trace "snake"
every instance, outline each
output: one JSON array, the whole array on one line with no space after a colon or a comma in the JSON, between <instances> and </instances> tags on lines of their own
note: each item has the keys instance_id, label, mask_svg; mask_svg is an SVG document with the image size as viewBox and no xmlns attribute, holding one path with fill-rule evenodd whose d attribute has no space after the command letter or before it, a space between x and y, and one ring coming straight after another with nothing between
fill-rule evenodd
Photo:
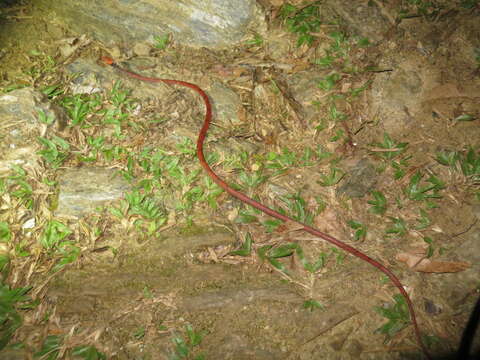
<instances>
[{"instance_id":1,"label":"snake","mask_svg":"<svg viewBox=\"0 0 480 360\"><path fill-rule=\"evenodd\" d=\"M299 229L326 241L343 250L368 263L386 275L403 296L406 302L414 329L416 339L418 344L427 358L431 359L428 351L422 340L413 304L403 285L394 273L378 261L344 242L328 234L280 213L234 189L215 173L206 160L204 153L204 143L210 126L212 121L212 104L206 92L196 84L180 80L151 77L145 76L129 70L119 65L110 57L102 55L101 60L105 65L111 66L115 69L131 78L149 83L163 83L171 85L177 85L189 88L196 92L203 100L205 107L205 114L203 124L198 134L196 145L196 154L200 164L210 178L219 186L230 195L270 216L282 221L296 225Z\"/></svg>"}]
</instances>

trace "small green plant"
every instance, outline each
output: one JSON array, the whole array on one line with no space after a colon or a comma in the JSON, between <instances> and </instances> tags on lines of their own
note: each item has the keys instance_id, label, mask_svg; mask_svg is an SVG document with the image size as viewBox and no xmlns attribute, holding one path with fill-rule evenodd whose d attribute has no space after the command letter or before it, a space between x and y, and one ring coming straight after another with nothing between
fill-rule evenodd
<instances>
[{"instance_id":1,"label":"small green plant","mask_svg":"<svg viewBox=\"0 0 480 360\"><path fill-rule=\"evenodd\" d=\"M353 220L349 220L347 223L354 231L355 229L354 236L354 240L357 241L365 239L366 233L367 235L367 230L366 226L362 223L358 221Z\"/></svg>"},{"instance_id":2,"label":"small green plant","mask_svg":"<svg viewBox=\"0 0 480 360\"><path fill-rule=\"evenodd\" d=\"M433 257L434 251L433 239L429 237L424 237L423 239L426 244L428 244L426 255L427 258Z\"/></svg>"},{"instance_id":3,"label":"small green plant","mask_svg":"<svg viewBox=\"0 0 480 360\"><path fill-rule=\"evenodd\" d=\"M38 113L38 120L43 123L47 125L51 125L54 121L55 119L53 114L48 115L47 116L43 110L40 110Z\"/></svg>"},{"instance_id":4,"label":"small green plant","mask_svg":"<svg viewBox=\"0 0 480 360\"><path fill-rule=\"evenodd\" d=\"M84 126L85 121L88 115L95 112L95 109L100 106L101 102L100 95L96 94L88 95L80 94L64 97L61 104L66 110L71 120L71 126Z\"/></svg>"},{"instance_id":5,"label":"small green plant","mask_svg":"<svg viewBox=\"0 0 480 360\"><path fill-rule=\"evenodd\" d=\"M54 335L50 335L45 338L40 350L34 354L34 359L45 360L56 360L60 354L60 350L64 347L64 340L63 336ZM94 346L88 345L79 345L68 351L67 350L67 354L79 359L88 360L106 360L106 355L98 351Z\"/></svg>"},{"instance_id":6,"label":"small green plant","mask_svg":"<svg viewBox=\"0 0 480 360\"><path fill-rule=\"evenodd\" d=\"M262 174L261 170L260 170L249 173L245 172L247 171L242 171L239 175L239 181L241 182L241 186L242 188L251 190L256 188L265 182L268 178L268 176Z\"/></svg>"},{"instance_id":7,"label":"small green plant","mask_svg":"<svg viewBox=\"0 0 480 360\"><path fill-rule=\"evenodd\" d=\"M280 15L284 20L289 31L298 35L297 45L298 47L304 44L311 45L315 39L314 33L318 32L321 24L320 15L320 4L316 3L300 8L289 3L285 3L280 10Z\"/></svg>"},{"instance_id":8,"label":"small green plant","mask_svg":"<svg viewBox=\"0 0 480 360\"><path fill-rule=\"evenodd\" d=\"M81 345L76 347L72 350L72 354L74 357L78 357L85 360L106 360L107 358L105 354L97 350L94 346L88 345Z\"/></svg>"},{"instance_id":9,"label":"small green plant","mask_svg":"<svg viewBox=\"0 0 480 360\"><path fill-rule=\"evenodd\" d=\"M480 153L476 152L472 147L467 152L451 151L443 151L437 152L436 157L436 161L443 165L452 167L456 171L459 167L462 172L471 182L476 183L480 181Z\"/></svg>"},{"instance_id":10,"label":"small green plant","mask_svg":"<svg viewBox=\"0 0 480 360\"><path fill-rule=\"evenodd\" d=\"M436 153L436 161L443 165L447 166L454 167L459 159L459 153L455 151L451 151L445 150L444 151L440 151Z\"/></svg>"},{"instance_id":11,"label":"small green plant","mask_svg":"<svg viewBox=\"0 0 480 360\"><path fill-rule=\"evenodd\" d=\"M406 187L404 191L407 197L411 200L415 200L420 201L429 199L434 198L440 198L443 197L437 193L445 187L444 183L435 176L431 175L426 181L430 185L421 185L421 180L423 176L419 171L411 177L410 182Z\"/></svg>"},{"instance_id":12,"label":"small green plant","mask_svg":"<svg viewBox=\"0 0 480 360\"><path fill-rule=\"evenodd\" d=\"M384 133L384 138L382 143L375 143L372 145L376 146L378 151L375 151L375 154L385 159L390 160L394 158L400 154L404 152L408 145L406 142L402 143L398 143L393 140L387 133Z\"/></svg>"},{"instance_id":13,"label":"small green plant","mask_svg":"<svg viewBox=\"0 0 480 360\"><path fill-rule=\"evenodd\" d=\"M382 316L388 319L388 322L380 327L374 331L386 335L385 342L387 342L396 334L408 325L410 321L409 316L409 312L407 304L402 294L396 294L393 296L394 304L383 307L375 307L375 311Z\"/></svg>"},{"instance_id":14,"label":"small green plant","mask_svg":"<svg viewBox=\"0 0 480 360\"><path fill-rule=\"evenodd\" d=\"M46 225L42 234L39 239L40 243L45 249L50 250L60 247L62 245L62 241L67 238L71 233L72 235L72 230L62 223L56 220L51 220Z\"/></svg>"},{"instance_id":15,"label":"small green plant","mask_svg":"<svg viewBox=\"0 0 480 360\"><path fill-rule=\"evenodd\" d=\"M3 243L7 243L11 240L12 236L12 234L9 228L9 224L3 221L0 221L0 242Z\"/></svg>"},{"instance_id":16,"label":"small green plant","mask_svg":"<svg viewBox=\"0 0 480 360\"><path fill-rule=\"evenodd\" d=\"M10 191L10 195L18 199L23 204L28 208L31 208L33 204L33 189L31 185L27 181L27 174L25 170L17 165L12 165L12 169L14 173L8 177L7 185L9 185Z\"/></svg>"},{"instance_id":17,"label":"small green plant","mask_svg":"<svg viewBox=\"0 0 480 360\"><path fill-rule=\"evenodd\" d=\"M247 45L252 46L256 46L258 47L263 45L264 41L261 35L257 33L255 33L252 39L247 40L245 43Z\"/></svg>"},{"instance_id":18,"label":"small green plant","mask_svg":"<svg viewBox=\"0 0 480 360\"><path fill-rule=\"evenodd\" d=\"M321 89L325 91L331 91L335 86L341 78L341 75L337 73L333 73L327 76L318 83L318 87Z\"/></svg>"},{"instance_id":19,"label":"small green plant","mask_svg":"<svg viewBox=\"0 0 480 360\"><path fill-rule=\"evenodd\" d=\"M134 191L125 195L125 201L128 206L128 214L131 216L135 215L139 215L149 220L154 220L165 216L165 212L157 203L153 198L149 197L145 194L138 191Z\"/></svg>"},{"instance_id":20,"label":"small green plant","mask_svg":"<svg viewBox=\"0 0 480 360\"><path fill-rule=\"evenodd\" d=\"M239 210L238 216L235 220L236 223L245 224L253 223L258 221L257 215L253 209L251 208L246 208L248 209L243 209Z\"/></svg>"},{"instance_id":21,"label":"small green plant","mask_svg":"<svg viewBox=\"0 0 480 360\"><path fill-rule=\"evenodd\" d=\"M303 304L303 308L312 311L319 309L323 310L325 308L323 304L322 305L319 301L312 299L308 299L310 300L306 300Z\"/></svg>"},{"instance_id":22,"label":"small green plant","mask_svg":"<svg viewBox=\"0 0 480 360\"><path fill-rule=\"evenodd\" d=\"M284 203L287 208L290 215L293 219L305 224L310 225L313 223L314 216L316 215L316 212L312 212L306 209L306 201L301 197L299 193L291 195L283 196L280 197L280 200Z\"/></svg>"},{"instance_id":23,"label":"small green plant","mask_svg":"<svg viewBox=\"0 0 480 360\"><path fill-rule=\"evenodd\" d=\"M480 153L473 150L471 147L466 154L462 154L459 160L462 171L465 176L470 180L475 183L480 183Z\"/></svg>"},{"instance_id":24,"label":"small green plant","mask_svg":"<svg viewBox=\"0 0 480 360\"><path fill-rule=\"evenodd\" d=\"M205 355L201 354L196 355L195 352L196 348L201 344L202 338L203 336L199 333L193 330L193 326L187 324L185 328L186 332L187 340L180 336L175 336L172 340L174 346L174 351L169 357L170 360L179 360L183 359L200 360L205 360Z\"/></svg>"},{"instance_id":25,"label":"small green plant","mask_svg":"<svg viewBox=\"0 0 480 360\"><path fill-rule=\"evenodd\" d=\"M272 245L266 245L257 249L257 253L261 260L267 261L275 268L284 273L288 273L286 267L279 259L291 256L295 253L302 264L305 270L313 274L320 270L325 266L328 256L328 255L322 252L318 257L316 261L312 263L308 261L301 246L296 243L287 243L275 247ZM337 259L337 263L341 263L342 259ZM337 252L337 255L344 255L343 253ZM337 248L332 248L332 254L336 249Z\"/></svg>"},{"instance_id":26,"label":"small green plant","mask_svg":"<svg viewBox=\"0 0 480 360\"><path fill-rule=\"evenodd\" d=\"M393 222L392 226L386 229L386 234L393 234L398 236L402 236L406 234L407 232L407 226L405 220L404 220L400 217L397 218L393 217L389 217L389 219Z\"/></svg>"},{"instance_id":27,"label":"small green plant","mask_svg":"<svg viewBox=\"0 0 480 360\"><path fill-rule=\"evenodd\" d=\"M12 289L7 285L0 281L0 350L6 346L16 331L22 324L22 318L18 312L18 308L28 309L32 307L32 304L30 300L26 295L32 287L27 287Z\"/></svg>"},{"instance_id":28,"label":"small green plant","mask_svg":"<svg viewBox=\"0 0 480 360\"><path fill-rule=\"evenodd\" d=\"M317 182L322 186L333 186L335 185L344 177L345 173L341 170L334 167L332 167L329 173L325 175L321 174L323 175L320 176L321 180Z\"/></svg>"},{"instance_id":29,"label":"small green plant","mask_svg":"<svg viewBox=\"0 0 480 360\"><path fill-rule=\"evenodd\" d=\"M245 237L245 241L242 244L240 248L241 249L235 250L230 252L229 255L240 256L245 257L251 255L253 240L251 235L248 231Z\"/></svg>"},{"instance_id":30,"label":"small green plant","mask_svg":"<svg viewBox=\"0 0 480 360\"><path fill-rule=\"evenodd\" d=\"M170 42L170 34L167 33L159 36L157 35L153 36L153 38L155 42L154 47L160 50L165 50Z\"/></svg>"},{"instance_id":31,"label":"small green plant","mask_svg":"<svg viewBox=\"0 0 480 360\"><path fill-rule=\"evenodd\" d=\"M407 172L408 166L409 166L408 161L413 157L410 155L405 157L404 157L398 161L394 161L394 160L391 161L391 165L394 170L394 180L398 180L404 177Z\"/></svg>"},{"instance_id":32,"label":"small green plant","mask_svg":"<svg viewBox=\"0 0 480 360\"><path fill-rule=\"evenodd\" d=\"M38 141L45 147L43 149L37 152L37 154L41 155L43 159L55 169L62 165L64 161L68 158L69 154L70 144L63 139L55 135L53 135L51 139L44 138L42 137L38 137Z\"/></svg>"},{"instance_id":33,"label":"small green plant","mask_svg":"<svg viewBox=\"0 0 480 360\"><path fill-rule=\"evenodd\" d=\"M431 225L431 221L428 216L428 215L425 210L421 209L419 209L420 214L420 218L417 219L417 223L418 223L415 227L416 230L422 230L426 228Z\"/></svg>"}]
</instances>

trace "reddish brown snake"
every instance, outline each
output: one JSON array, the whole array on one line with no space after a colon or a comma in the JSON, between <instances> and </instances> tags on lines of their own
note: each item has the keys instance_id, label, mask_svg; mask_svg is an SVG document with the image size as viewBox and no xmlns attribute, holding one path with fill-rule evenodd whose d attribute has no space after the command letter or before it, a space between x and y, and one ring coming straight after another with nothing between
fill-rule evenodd
<instances>
[{"instance_id":1,"label":"reddish brown snake","mask_svg":"<svg viewBox=\"0 0 480 360\"><path fill-rule=\"evenodd\" d=\"M250 198L244 194L232 188L213 171L206 161L203 151L203 146L212 118L212 107L209 99L206 93L198 86L188 82L177 80L156 78L143 76L120 67L110 58L105 56L100 59L106 64L110 65L132 78L147 82L154 83L162 82L173 85L180 85L192 89L200 95L204 101L206 110L204 122L197 139L197 155L201 165L214 182L231 195L239 200L252 206L273 217L283 221L293 222L301 226L304 231L323 239L367 262L378 269L386 275L398 289L405 299L408 306L416 337L419 344L427 358L430 358L429 354L421 339L419 328L417 322L413 305L407 293L398 279L390 270L380 263L356 249L333 237L316 229L285 216Z\"/></svg>"}]
</instances>

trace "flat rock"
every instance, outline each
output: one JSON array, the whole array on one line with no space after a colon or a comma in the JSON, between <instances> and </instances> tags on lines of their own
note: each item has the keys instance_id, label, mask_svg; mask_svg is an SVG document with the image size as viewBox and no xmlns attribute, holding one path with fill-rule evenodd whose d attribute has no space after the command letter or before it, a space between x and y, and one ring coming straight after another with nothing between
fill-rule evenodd
<instances>
[{"instance_id":1,"label":"flat rock","mask_svg":"<svg viewBox=\"0 0 480 360\"><path fill-rule=\"evenodd\" d=\"M261 26L260 9L254 0L233 0L229 1L215 0L204 0L200 1L190 0L177 1L163 0L150 1L146 0L127 0L115 1L111 0L101 1L86 0L86 1L49 2L44 1L45 5L53 9L63 20L70 29L80 34L87 34L107 44L117 43L132 44L146 41L152 45L155 45L155 37L171 33L176 41L196 47L204 46L209 47L224 47L239 42L247 33L249 25Z\"/></svg>"},{"instance_id":2,"label":"flat rock","mask_svg":"<svg viewBox=\"0 0 480 360\"><path fill-rule=\"evenodd\" d=\"M76 217L78 218L96 210L96 208L114 200L121 198L130 188L128 182L119 175L116 170L93 167L86 167L77 169L70 169L63 173L59 180L60 191L58 201L58 207L55 212L56 216Z\"/></svg>"}]
</instances>

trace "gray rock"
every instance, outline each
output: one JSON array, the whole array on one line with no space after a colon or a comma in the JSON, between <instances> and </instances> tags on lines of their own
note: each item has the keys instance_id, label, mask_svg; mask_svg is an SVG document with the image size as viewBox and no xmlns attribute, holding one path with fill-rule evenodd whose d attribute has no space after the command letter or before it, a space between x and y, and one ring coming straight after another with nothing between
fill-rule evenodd
<instances>
[{"instance_id":1,"label":"gray rock","mask_svg":"<svg viewBox=\"0 0 480 360\"><path fill-rule=\"evenodd\" d=\"M238 116L238 110L241 105L241 101L238 95L232 90L219 82L214 83L209 91L209 96L216 101L214 103L215 114L214 114L216 122L220 122L224 126L239 125L241 121Z\"/></svg>"},{"instance_id":2,"label":"gray rock","mask_svg":"<svg viewBox=\"0 0 480 360\"><path fill-rule=\"evenodd\" d=\"M0 97L0 173L7 173L13 164L21 166L28 165L35 166L39 158L36 154L37 147L37 136L43 136L52 128L59 130L63 129L66 123L66 115L62 109L50 103L45 95L30 88L25 88L10 92ZM39 121L40 112L52 120L48 125Z\"/></svg>"},{"instance_id":3,"label":"gray rock","mask_svg":"<svg viewBox=\"0 0 480 360\"><path fill-rule=\"evenodd\" d=\"M92 167L86 168L70 169L61 175L59 182L60 189L58 201L58 207L55 212L55 216L74 217L79 218L95 210L95 208L103 205L110 201L119 199L128 191L130 190L130 186L127 181L117 174L116 170Z\"/></svg>"},{"instance_id":4,"label":"gray rock","mask_svg":"<svg viewBox=\"0 0 480 360\"><path fill-rule=\"evenodd\" d=\"M349 170L347 170L347 178L343 184L338 188L337 193L340 194L344 194L350 197L363 197L375 186L377 174L374 165L366 159L361 159Z\"/></svg>"},{"instance_id":5,"label":"gray rock","mask_svg":"<svg viewBox=\"0 0 480 360\"><path fill-rule=\"evenodd\" d=\"M383 39L384 35L392 25L388 19L375 3L361 0L357 0L341 2L334 0L327 0L324 5L331 11L335 13L343 19L347 26L359 35L367 38L372 41L377 42Z\"/></svg>"},{"instance_id":6,"label":"gray rock","mask_svg":"<svg viewBox=\"0 0 480 360\"><path fill-rule=\"evenodd\" d=\"M68 1L44 2L46 6L50 7L65 20L70 29L81 34L86 33L103 42L110 44L116 42L132 44L146 41L153 45L155 42L154 37L173 32L174 40L192 46L223 47L240 41L248 30L248 25L261 25L260 9L254 0L233 0L229 1L215 0L204 0L200 1L190 0L177 1L163 0L150 1L144 0L98 1L89 0L85 1Z\"/></svg>"}]
</instances>

